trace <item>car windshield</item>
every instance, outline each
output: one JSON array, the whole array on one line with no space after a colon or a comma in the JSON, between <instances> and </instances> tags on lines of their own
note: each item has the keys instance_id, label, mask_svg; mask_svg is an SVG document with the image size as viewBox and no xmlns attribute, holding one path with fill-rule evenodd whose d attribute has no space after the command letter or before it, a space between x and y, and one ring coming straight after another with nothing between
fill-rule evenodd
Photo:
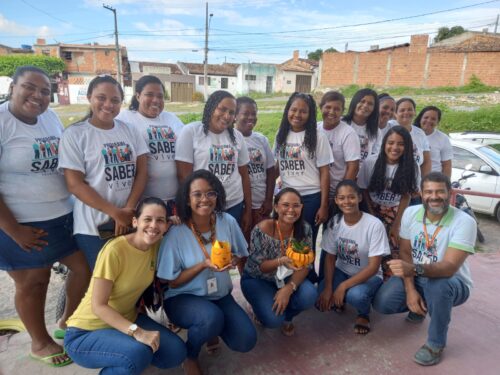
<instances>
[{"instance_id":1,"label":"car windshield","mask_svg":"<svg viewBox=\"0 0 500 375\"><path fill-rule=\"evenodd\" d=\"M484 154L488 156L496 165L500 167L500 152L497 150L491 147L487 146L484 146L477 149Z\"/></svg>"}]
</instances>

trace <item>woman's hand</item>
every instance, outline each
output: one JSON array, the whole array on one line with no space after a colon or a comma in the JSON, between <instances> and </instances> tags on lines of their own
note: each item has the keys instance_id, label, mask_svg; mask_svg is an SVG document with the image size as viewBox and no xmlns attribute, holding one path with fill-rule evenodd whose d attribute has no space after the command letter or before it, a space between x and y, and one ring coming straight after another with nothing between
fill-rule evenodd
<instances>
[{"instance_id":1,"label":"woman's hand","mask_svg":"<svg viewBox=\"0 0 500 375\"><path fill-rule=\"evenodd\" d=\"M137 331L135 332L133 337L138 341L150 347L151 347L154 354L159 348L160 342L160 335L159 331L148 331L138 327Z\"/></svg>"},{"instance_id":2,"label":"woman's hand","mask_svg":"<svg viewBox=\"0 0 500 375\"><path fill-rule=\"evenodd\" d=\"M29 252L33 249L39 251L41 251L43 247L48 245L48 242L39 238L49 235L48 233L41 229L25 225L18 224L15 228L13 232L9 234L12 239L25 251Z\"/></svg>"},{"instance_id":3,"label":"woman's hand","mask_svg":"<svg viewBox=\"0 0 500 375\"><path fill-rule=\"evenodd\" d=\"M333 292L333 297L334 303L336 307L341 308L344 306L344 302L345 296L347 290L344 283L341 283L336 289L334 293Z\"/></svg>"},{"instance_id":4,"label":"woman's hand","mask_svg":"<svg viewBox=\"0 0 500 375\"><path fill-rule=\"evenodd\" d=\"M281 265L282 265L289 269L293 271L298 271L304 268L302 267L297 267L293 265L293 260L290 258L286 256L283 256L278 259L278 264Z\"/></svg>"},{"instance_id":5,"label":"woman's hand","mask_svg":"<svg viewBox=\"0 0 500 375\"><path fill-rule=\"evenodd\" d=\"M409 310L417 314L422 315L426 315L427 310L426 305L420 294L414 289L410 289L412 290L408 290L406 299L407 301L407 306Z\"/></svg>"},{"instance_id":6,"label":"woman's hand","mask_svg":"<svg viewBox=\"0 0 500 375\"><path fill-rule=\"evenodd\" d=\"M234 269L236 267L231 262L227 265L221 268L218 268L215 264L214 265L210 259L205 259L204 263L204 267L216 272L223 272L230 269Z\"/></svg>"},{"instance_id":7,"label":"woman's hand","mask_svg":"<svg viewBox=\"0 0 500 375\"><path fill-rule=\"evenodd\" d=\"M328 206L321 206L317 212L315 218L315 224L318 225L319 225L325 222L328 218Z\"/></svg>"},{"instance_id":8,"label":"woman's hand","mask_svg":"<svg viewBox=\"0 0 500 375\"><path fill-rule=\"evenodd\" d=\"M245 210L242 215L241 220L241 228L243 233L250 233L252 229L251 227L252 221L252 214L251 209L245 209Z\"/></svg>"},{"instance_id":9,"label":"woman's hand","mask_svg":"<svg viewBox=\"0 0 500 375\"><path fill-rule=\"evenodd\" d=\"M181 224L181 220L180 220L179 216L175 215L168 217L168 222L169 220L172 224L176 225L180 225Z\"/></svg>"},{"instance_id":10,"label":"woman's hand","mask_svg":"<svg viewBox=\"0 0 500 375\"><path fill-rule=\"evenodd\" d=\"M115 236L126 234L128 231L132 223L132 219L134 216L134 209L125 207L126 208L117 208L111 216L115 221Z\"/></svg>"},{"instance_id":11,"label":"woman's hand","mask_svg":"<svg viewBox=\"0 0 500 375\"><path fill-rule=\"evenodd\" d=\"M293 293L293 289L286 284L286 285L277 291L274 297L274 303L272 307L272 310L276 313L274 314L279 315L283 314L286 309L288 305L291 294Z\"/></svg>"},{"instance_id":12,"label":"woman's hand","mask_svg":"<svg viewBox=\"0 0 500 375\"><path fill-rule=\"evenodd\" d=\"M325 288L321 293L317 301L317 305L318 307L321 312L330 311L332 306L334 305L334 295L332 290L330 286L330 288L325 287Z\"/></svg>"},{"instance_id":13,"label":"woman's hand","mask_svg":"<svg viewBox=\"0 0 500 375\"><path fill-rule=\"evenodd\" d=\"M269 218L270 212L271 214L273 208L272 201L268 200L265 200L259 210L259 214L264 217L267 218Z\"/></svg>"},{"instance_id":14,"label":"woman's hand","mask_svg":"<svg viewBox=\"0 0 500 375\"><path fill-rule=\"evenodd\" d=\"M396 224L398 223L393 223L389 231L389 238L391 242L394 247L398 247L399 237L399 225Z\"/></svg>"}]
</instances>

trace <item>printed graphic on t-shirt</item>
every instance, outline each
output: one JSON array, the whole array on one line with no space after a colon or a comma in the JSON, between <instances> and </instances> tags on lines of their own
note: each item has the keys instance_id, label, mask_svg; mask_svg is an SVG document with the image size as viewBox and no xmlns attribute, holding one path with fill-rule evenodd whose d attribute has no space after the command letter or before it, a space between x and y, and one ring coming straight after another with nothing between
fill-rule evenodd
<instances>
[{"instance_id":1,"label":"printed graphic on t-shirt","mask_svg":"<svg viewBox=\"0 0 500 375\"><path fill-rule=\"evenodd\" d=\"M413 143L413 156L415 161L419 166L420 164L420 160L419 149L416 143Z\"/></svg>"},{"instance_id":2,"label":"printed graphic on t-shirt","mask_svg":"<svg viewBox=\"0 0 500 375\"><path fill-rule=\"evenodd\" d=\"M369 139L366 135L358 134L358 135L360 142L360 151L361 149L360 156L360 161L362 161L364 160L368 157Z\"/></svg>"},{"instance_id":3,"label":"printed graphic on t-shirt","mask_svg":"<svg viewBox=\"0 0 500 375\"><path fill-rule=\"evenodd\" d=\"M105 162L105 171L104 171L109 188L115 191L119 191L129 189L133 183L135 175L135 162L133 159L132 150L129 144L122 142L116 142L112 143L104 143L101 152Z\"/></svg>"},{"instance_id":4,"label":"printed graphic on t-shirt","mask_svg":"<svg viewBox=\"0 0 500 375\"><path fill-rule=\"evenodd\" d=\"M35 138L32 147L34 152L34 156L32 160L31 168L31 172L36 173L50 174L55 173L58 165L58 154L59 138L54 136L50 136L46 137L40 138Z\"/></svg>"},{"instance_id":5,"label":"printed graphic on t-shirt","mask_svg":"<svg viewBox=\"0 0 500 375\"><path fill-rule=\"evenodd\" d=\"M337 256L344 264L349 265L360 266L360 259L358 251L359 246L353 239L346 238L339 236L337 242Z\"/></svg>"},{"instance_id":6,"label":"printed graphic on t-shirt","mask_svg":"<svg viewBox=\"0 0 500 375\"><path fill-rule=\"evenodd\" d=\"M148 144L150 152L150 157L156 160L165 161L175 160L175 148L176 136L174 132L171 127L167 126L151 126L147 129L148 139L149 137Z\"/></svg>"},{"instance_id":7,"label":"printed graphic on t-shirt","mask_svg":"<svg viewBox=\"0 0 500 375\"><path fill-rule=\"evenodd\" d=\"M248 147L248 150L250 162L248 166L249 174L254 178L258 178L264 176L265 174L263 155L260 149L252 147Z\"/></svg>"},{"instance_id":8,"label":"printed graphic on t-shirt","mask_svg":"<svg viewBox=\"0 0 500 375\"><path fill-rule=\"evenodd\" d=\"M281 147L279 151L279 164L280 172L282 175L290 177L295 176L302 176L305 172L305 163L302 159L302 145L295 143L287 143Z\"/></svg>"},{"instance_id":9,"label":"printed graphic on t-shirt","mask_svg":"<svg viewBox=\"0 0 500 375\"><path fill-rule=\"evenodd\" d=\"M424 231L420 231L420 233L414 236L412 243L412 255L415 262L422 264L427 264L437 262L438 259L437 254L438 239L436 238L430 248L427 248L426 243Z\"/></svg>"},{"instance_id":10,"label":"printed graphic on t-shirt","mask_svg":"<svg viewBox=\"0 0 500 375\"><path fill-rule=\"evenodd\" d=\"M227 144L222 145L211 145L209 152L209 160L208 167L209 171L216 175L222 183L226 182L229 179L236 168L236 154L234 146Z\"/></svg>"}]
</instances>

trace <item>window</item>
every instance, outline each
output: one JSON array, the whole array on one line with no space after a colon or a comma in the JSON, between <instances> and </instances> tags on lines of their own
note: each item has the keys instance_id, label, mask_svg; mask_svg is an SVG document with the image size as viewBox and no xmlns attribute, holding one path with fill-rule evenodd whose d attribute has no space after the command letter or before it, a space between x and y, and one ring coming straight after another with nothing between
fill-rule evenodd
<instances>
[{"instance_id":1,"label":"window","mask_svg":"<svg viewBox=\"0 0 500 375\"><path fill-rule=\"evenodd\" d=\"M256 81L256 75L245 75L245 80L248 81Z\"/></svg>"},{"instance_id":2,"label":"window","mask_svg":"<svg viewBox=\"0 0 500 375\"><path fill-rule=\"evenodd\" d=\"M286 82L289 86L292 82L291 80L287 80Z\"/></svg>"},{"instance_id":3,"label":"window","mask_svg":"<svg viewBox=\"0 0 500 375\"><path fill-rule=\"evenodd\" d=\"M46 56L50 56L50 50L48 49L42 49L42 54Z\"/></svg>"},{"instance_id":4,"label":"window","mask_svg":"<svg viewBox=\"0 0 500 375\"><path fill-rule=\"evenodd\" d=\"M63 52L63 58L66 60L71 61L72 59L72 52L68 51L64 51L66 52Z\"/></svg>"},{"instance_id":5,"label":"window","mask_svg":"<svg viewBox=\"0 0 500 375\"><path fill-rule=\"evenodd\" d=\"M471 172L478 172L480 167L486 163L480 158L471 152L459 147L453 147L453 155L454 157L452 163L454 168L464 169L468 164L472 164Z\"/></svg>"},{"instance_id":6,"label":"window","mask_svg":"<svg viewBox=\"0 0 500 375\"><path fill-rule=\"evenodd\" d=\"M204 85L204 78L203 76L199 76L198 79L198 84L200 85Z\"/></svg>"},{"instance_id":7,"label":"window","mask_svg":"<svg viewBox=\"0 0 500 375\"><path fill-rule=\"evenodd\" d=\"M223 89L227 89L228 87L228 78L221 78L221 88Z\"/></svg>"}]
</instances>

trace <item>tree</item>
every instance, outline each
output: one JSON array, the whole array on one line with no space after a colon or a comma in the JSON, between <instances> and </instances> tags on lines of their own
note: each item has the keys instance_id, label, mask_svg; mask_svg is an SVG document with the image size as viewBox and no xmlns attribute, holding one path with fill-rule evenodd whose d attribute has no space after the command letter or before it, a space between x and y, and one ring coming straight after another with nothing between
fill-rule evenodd
<instances>
[{"instance_id":1,"label":"tree","mask_svg":"<svg viewBox=\"0 0 500 375\"><path fill-rule=\"evenodd\" d=\"M436 43L445 39L464 33L466 30L461 26L454 26L450 28L446 27L442 27L438 29L438 33L436 37L434 38L434 42Z\"/></svg>"},{"instance_id":2,"label":"tree","mask_svg":"<svg viewBox=\"0 0 500 375\"><path fill-rule=\"evenodd\" d=\"M308 53L308 59L319 61L321 58L323 53L326 52L337 52L337 50L335 48L331 47L323 51L322 49L318 49L315 51Z\"/></svg>"},{"instance_id":3,"label":"tree","mask_svg":"<svg viewBox=\"0 0 500 375\"><path fill-rule=\"evenodd\" d=\"M17 54L15 55L10 55L0 56L0 76L7 76L11 77L14 73L17 67L25 65L30 65L35 66L47 72L49 76L51 76L62 72L65 68L65 64L63 60L59 58L41 55L21 54Z\"/></svg>"}]
</instances>

